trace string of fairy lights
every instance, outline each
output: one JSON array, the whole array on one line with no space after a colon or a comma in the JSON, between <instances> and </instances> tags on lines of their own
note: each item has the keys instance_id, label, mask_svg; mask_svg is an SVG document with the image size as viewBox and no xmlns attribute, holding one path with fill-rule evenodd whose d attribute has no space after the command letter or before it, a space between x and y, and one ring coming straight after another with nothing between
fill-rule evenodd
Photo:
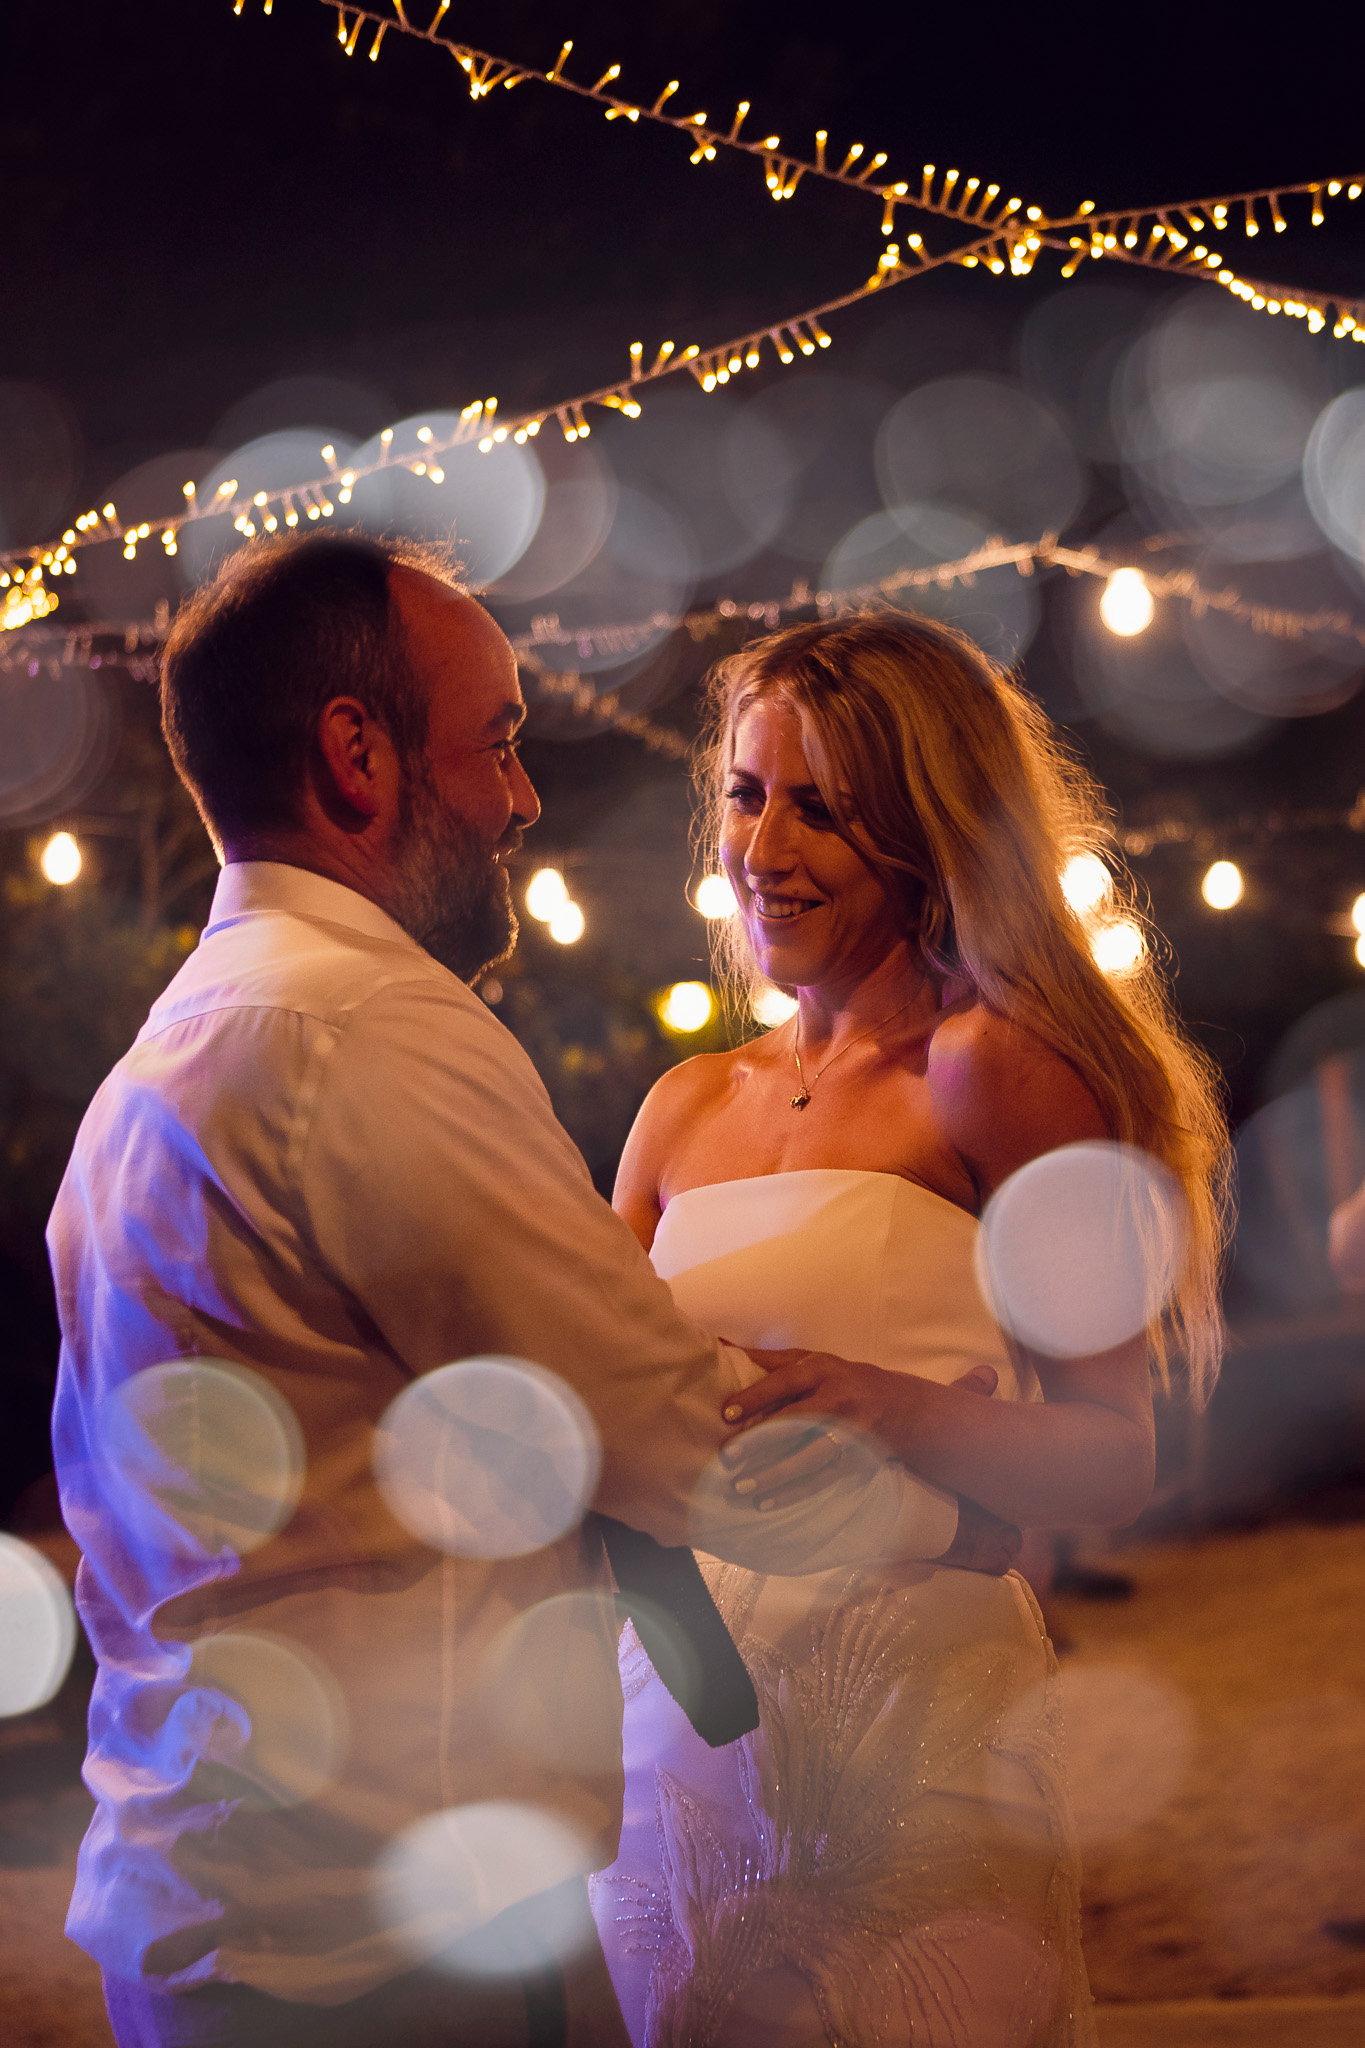
<instances>
[{"instance_id":1,"label":"string of fairy lights","mask_svg":"<svg viewBox=\"0 0 1365 2048\"><path fill-rule=\"evenodd\" d=\"M416 450L394 453L392 427L384 431L375 461L347 469L329 446L320 451L324 469L287 489L244 492L229 478L202 504L194 480L185 482L182 506L149 520L125 526L113 502L83 513L57 542L0 552L0 628L19 629L50 615L58 603L58 580L74 574L83 548L118 541L129 562L155 534L166 554L176 554L182 529L191 521L228 518L245 540L334 516L360 481L397 464L438 484L445 480L440 456L468 443L487 455L507 439L524 444L553 418L571 444L590 435L589 406L640 417L640 389L687 370L707 392L760 365L767 345L784 367L831 344L823 322L880 290L952 264L1026 276L1044 247L1065 253L1062 275L1070 278L1085 260L1110 260L1217 281L1255 310L1303 318L1315 333L1331 322L1334 337L1365 340L1365 303L1243 279L1209 244L1239 219L1247 237L1287 230L1286 202L1306 199L1314 227L1324 224L1327 200L1359 198L1365 178L1325 179L1196 201L1100 215L1089 200L1067 219L1053 220L996 184L925 164L917 192L906 179L886 184L876 177L888 159L853 142L840 164L829 154L827 131L818 131L813 159L779 154L781 137L745 138L749 102L740 102L730 126L665 111L680 85L675 79L649 108L607 90L621 74L613 63L591 87L568 76L569 41L547 73L440 37L450 0L440 0L425 29L408 20L403 0L391 0L392 15L321 0L336 15L338 39L353 56L365 31L374 60L389 29L449 51L459 64L475 100L535 79L601 105L609 119L655 122L687 133L693 163L710 162L722 148L762 157L772 196L788 199L806 174L880 197L883 235L894 235L898 206L988 231L934 255L917 232L886 245L869 280L846 294L710 348L664 342L647 366L643 342L631 344L627 377L542 410L500 419L495 397L466 405L452 433L420 427Z\"/></svg>"},{"instance_id":2,"label":"string of fairy lights","mask_svg":"<svg viewBox=\"0 0 1365 2048\"><path fill-rule=\"evenodd\" d=\"M1108 628L1124 638L1141 632L1152 622L1158 598L1178 599L1199 612L1212 610L1237 620L1261 635L1290 640L1342 639L1365 651L1365 625L1338 607L1308 613L1254 602L1232 587L1210 588L1187 566L1159 572L1119 560L1092 546L1068 548L1050 534L1022 544L993 539L958 559L898 570L876 581L835 591L814 588L799 579L786 594L741 603L729 598L667 619L667 631L685 629L697 640L738 617L773 629L785 619L812 609L822 618L898 598L909 591L971 583L983 572L1012 566L1025 577L1041 566L1105 579L1100 611ZM605 653L625 660L659 639L660 617L577 627L563 626L555 613L534 620L530 631L512 640L520 659L533 659L542 646L576 646L583 657ZM1152 553L1174 542L1160 535L1144 545Z\"/></svg>"},{"instance_id":3,"label":"string of fairy lights","mask_svg":"<svg viewBox=\"0 0 1365 2048\"><path fill-rule=\"evenodd\" d=\"M388 28L447 49L464 71L472 99L536 80L600 105L608 121L649 122L672 128L686 137L693 166L714 161L722 150L762 159L768 192L775 201L790 199L805 176L869 193L882 204L882 235L894 236L898 208L1003 231L991 268L1026 275L1042 246L1068 250L1062 276L1072 276L1085 259L1110 257L1143 267L1208 273L1256 310L1306 318L1315 332L1332 317L1337 339L1365 330L1365 303L1244 279L1199 237L1226 233L1230 213L1239 209L1247 238L1256 237L1263 223L1276 234L1288 228L1283 202L1292 197L1309 200L1311 226L1324 225L1328 199L1358 199L1365 188L1365 176L1321 179L1200 200L1098 214L1093 201L1083 201L1073 215L1049 220L1041 208L1004 193L1002 185L950 167L923 164L917 192L912 181L879 178L889 158L883 150L869 156L860 141L851 142L840 165L830 155L828 130L817 130L813 157L783 151L777 134L758 140L742 135L752 104L741 99L728 129L702 111L686 117L664 109L681 88L675 78L649 107L608 90L621 76L622 65L612 62L591 87L568 76L566 66L575 44L566 40L548 73L440 36L450 0L440 0L426 29L409 21L402 0L392 0L392 15L322 0L337 16L337 38L348 55L354 55L364 32L370 36L368 56L376 61ZM956 258L971 268L986 258L966 250ZM1055 237L1079 225L1087 232L1061 243ZM244 0L234 0L234 12L242 13Z\"/></svg>"},{"instance_id":4,"label":"string of fairy lights","mask_svg":"<svg viewBox=\"0 0 1365 2048\"><path fill-rule=\"evenodd\" d=\"M446 480L441 456L470 444L485 456L507 441L525 445L553 420L571 445L591 435L590 406L638 419L643 391L686 370L707 393L760 366L769 348L783 368L832 345L823 323L879 291L950 265L1026 277L1045 249L1062 255L1061 277L1072 279L1086 261L1113 262L1218 283L1254 311L1304 320L1311 332L1365 341L1365 302L1246 277L1224 252L1234 235L1284 234L1303 205L1314 229L1326 223L1328 201L1359 199L1365 177L1320 179L1215 198L1100 213L1089 199L1060 220L976 175L925 163L916 181L888 177L888 156L852 141L842 155L819 129L810 157L784 147L780 135L746 135L751 103L741 100L730 123L673 110L681 82L672 79L652 103L622 97L614 62L591 85L569 75L570 40L546 72L442 36L451 0L438 0L425 27L409 19L404 0L390 0L391 13L326 0L345 53L378 59L387 33L416 38L450 52L474 101L536 81L600 107L608 121L669 127L684 138L693 167L733 152L760 161L770 197L790 201L805 178L867 193L880 203L883 247L871 276L851 291L720 344L661 345L648 363L643 342L632 343L625 377L538 411L500 416L496 397L471 402L450 428L417 426L415 447L394 447L395 428L384 429L373 461L345 465L331 444L320 449L321 470L288 488L248 491L228 479L203 503L193 478L185 483L182 504L158 518L125 526L112 502L84 513L52 546L35 545L0 553L0 626L20 633L18 643L0 644L0 668L97 667L112 659L144 676L153 675L168 619L124 630L122 654L103 651L103 628L88 627L58 639L43 626L84 548L118 542L129 562L154 535L169 556L192 521L229 519L245 542L336 516L362 481L396 466L438 485ZM873 583L835 592L798 582L784 595L742 604L728 599L675 616L564 628L555 614L542 615L513 645L537 695L674 759L690 751L684 736L624 708L621 696L545 660L548 650L575 644L582 655L629 657L679 629L699 641L733 623L770 629L801 612L825 617L889 602L932 585L946 588L1011 565L1023 577L1047 567L1104 579L1100 617L1120 637L1144 632L1162 598L1238 619L1256 633L1291 639L1340 639L1365 649L1365 626L1338 608L1306 613L1254 603L1234 588L1209 589L1188 566L1157 572L1046 536L1023 544L993 540L956 560L900 570ZM1073 859L1062 878L1067 900L1089 927L1096 960L1109 973L1130 971L1147 949L1142 927L1126 914L1108 914L1114 875L1097 855ZM527 906L561 944L581 938L586 922L557 870L533 877ZM659 1012L665 1028L686 1035L710 1019L713 998L704 983L668 990ZM1121 850L1135 858L1186 838L1206 844L1210 831L1171 820L1120 835ZM1233 861L1211 864L1200 887L1209 907L1222 912L1242 900L1244 880ZM42 870L54 884L75 880L82 858L72 833L58 832L42 851ZM955 245L933 252L918 231L900 231L901 209L969 230ZM723 876L707 876L692 899L705 916L731 915L734 905ZM1365 966L1364 893L1349 913L1359 961ZM754 1003L759 1022L776 1023L783 999L769 990ZM1347 818L1329 821L1365 830L1365 793Z\"/></svg>"},{"instance_id":5,"label":"string of fairy lights","mask_svg":"<svg viewBox=\"0 0 1365 2048\"><path fill-rule=\"evenodd\" d=\"M581 715L591 715L637 735L661 752L687 751L676 734L622 711L620 691L600 693L578 673L548 665L541 650L573 646L583 659L606 654L623 663L681 630L698 642L738 620L743 626L772 630L788 619L813 611L817 617L830 617L895 601L910 591L968 585L990 570L1012 567L1023 577L1049 567L1104 580L1099 612L1107 628L1120 637L1136 637L1152 623L1158 599L1174 599L1199 612L1215 611L1264 636L1296 641L1341 640L1365 652L1365 625L1337 607L1306 612L1254 602L1230 585L1212 589L1187 565L1161 571L1119 559L1094 546L1064 547L1054 533L1021 544L992 539L957 559L900 569L874 581L835 590L816 588L800 578L784 593L742 602L722 596L711 606L629 620L566 627L555 612L537 616L526 633L514 635L511 643L521 665L537 677L541 694L562 697ZM95 641L122 628L87 626L70 631L61 642L60 665L100 665ZM26 643L0 644L0 671L55 659L56 639L46 639L32 655ZM159 646L170 626L165 606L155 621L126 628L128 649ZM1142 547L1150 555L1181 543L1181 536L1151 536Z\"/></svg>"},{"instance_id":6,"label":"string of fairy lights","mask_svg":"<svg viewBox=\"0 0 1365 2048\"><path fill-rule=\"evenodd\" d=\"M903 265L889 249L866 283L835 298L709 348L694 343L679 351L666 340L647 366L643 342L631 343L626 378L547 407L502 419L496 396L467 404L448 433L424 424L416 429L416 451L394 451L394 427L381 431L378 456L368 463L345 466L330 443L320 449L323 471L288 487L244 492L236 479L227 479L202 503L194 479L185 481L181 508L135 525L122 525L113 501L80 515L55 544L0 551L0 627L19 628L51 614L59 595L47 580L75 574L79 553L92 546L121 541L124 560L135 561L140 545L156 537L168 557L177 554L181 531L197 520L231 518L233 528L247 540L334 516L338 506L350 505L356 483L397 467L439 486L446 478L439 456L471 444L486 456L508 440L522 446L554 418L568 444L587 439L592 429L585 410L591 405L639 418L639 390L686 371L709 393L746 369L758 368L765 343L784 366L832 344L823 321L904 277L923 274L963 258L960 251L920 256L914 268Z\"/></svg>"},{"instance_id":7,"label":"string of fairy lights","mask_svg":"<svg viewBox=\"0 0 1365 2048\"><path fill-rule=\"evenodd\" d=\"M1150 626L1160 597L1220 610L1258 631L1284 637L1339 635L1365 648L1365 629L1341 613L1297 614L1248 605L1234 590L1210 591L1186 568L1155 572L1117 561L1094 548L1068 549L1050 535L1028 544L989 543L954 561L901 571L874 584L838 591L814 590L799 581L785 595L743 605L729 599L681 615L566 632L549 616L512 643L535 694L606 730L627 733L661 756L682 761L692 749L685 735L623 709L620 690L602 693L580 674L548 668L538 649L576 639L586 651L628 652L656 639L661 625L700 641L726 628L763 632L801 611L827 617L886 603L910 588L972 583L985 571L1011 566L1023 576L1045 566L1105 580L1099 612L1108 630L1132 638ZM59 638L49 626L0 646L0 671L122 666L143 680L154 678L170 612L163 604L154 620L126 627L86 625ZM1364 789L1351 807L1226 820L1219 825L1173 817L1116 832L1116 852L1137 860L1178 844L1204 856L1245 838L1257 843L1321 829L1365 832ZM1086 929L1093 955L1104 972L1121 976L1137 967L1148 951L1149 935L1131 911L1115 904L1115 871L1098 853L1071 858L1061 876L1064 896ZM559 869L545 868L530 878L525 907L559 945L575 944L588 924ZM717 999L707 983L688 980L660 992L655 1009L666 1032L690 1038L713 1020ZM1209 863L1199 884L1203 902L1216 914L1233 910L1247 894L1243 870L1223 853ZM75 832L53 831L39 852L40 871L56 887L78 879L84 859ZM735 900L724 875L707 874L690 894L694 909L707 920L733 915ZM1353 939L1356 962L1365 969L1365 895L1362 890L1347 911L1329 921L1333 934ZM761 985L750 996L754 1020L770 1028L790 1014L790 998ZM1144 545L1151 554L1179 543L1179 537L1155 536Z\"/></svg>"}]
</instances>

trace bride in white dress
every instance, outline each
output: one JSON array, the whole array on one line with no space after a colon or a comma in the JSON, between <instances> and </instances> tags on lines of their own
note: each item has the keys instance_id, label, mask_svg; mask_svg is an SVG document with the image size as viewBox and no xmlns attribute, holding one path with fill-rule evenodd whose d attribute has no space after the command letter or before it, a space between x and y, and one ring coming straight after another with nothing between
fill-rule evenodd
<instances>
[{"instance_id":1,"label":"bride in white dress","mask_svg":"<svg viewBox=\"0 0 1365 2048\"><path fill-rule=\"evenodd\" d=\"M743 1347L824 1349L866 1366L781 1362L726 1415L747 1423L776 1408L870 1432L922 1478L1022 1526L1124 1524L1146 1501L1152 1470L1151 1374L1177 1345L1197 1397L1215 1369L1224 1131L1204 1064L1180 1036L1151 965L1106 981L1058 884L1064 862L1102 840L1097 792L1061 754L1038 710L960 635L923 619L881 614L795 628L747 648L718 672L703 783L714 838L740 907L731 931L738 962L798 996L794 1019L732 1053L691 1060L664 1077L643 1107L621 1165L615 1200L694 1321ZM1081 2048L1095 2039L1079 1935L1079 1863L1067 1806L1053 1654L1025 1582L931 1565L780 1580L702 1558L706 1578L756 1684L762 1727L719 1752L696 1738L628 1626L622 1639L627 1803L619 1861L593 1882L597 1921L633 2042L651 2048L882 2048ZM1005 1342L976 1285L977 1216L994 1190L1024 1163L1069 1142L1109 1138L1145 1148L1180 1182L1188 1220L1186 1264L1161 1325L1099 1357L1045 1358ZM742 1487L752 1492L819 1472L838 1449L837 1428ZM991 1400L951 1384L975 1368L998 1384Z\"/></svg>"}]
</instances>

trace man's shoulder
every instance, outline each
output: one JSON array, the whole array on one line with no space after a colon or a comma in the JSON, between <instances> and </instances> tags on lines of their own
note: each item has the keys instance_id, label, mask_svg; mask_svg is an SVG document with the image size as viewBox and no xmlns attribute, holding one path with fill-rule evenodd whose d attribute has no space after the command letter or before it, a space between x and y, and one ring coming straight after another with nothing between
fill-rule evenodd
<instances>
[{"instance_id":1,"label":"man's shoulder","mask_svg":"<svg viewBox=\"0 0 1365 2048\"><path fill-rule=\"evenodd\" d=\"M473 1021L488 1015L482 1002L449 971L415 945L387 939L315 917L279 912L210 930L153 1007L139 1037L142 1042L190 1020L262 1011L307 1019L339 1030L367 1006L416 1002Z\"/></svg>"}]
</instances>

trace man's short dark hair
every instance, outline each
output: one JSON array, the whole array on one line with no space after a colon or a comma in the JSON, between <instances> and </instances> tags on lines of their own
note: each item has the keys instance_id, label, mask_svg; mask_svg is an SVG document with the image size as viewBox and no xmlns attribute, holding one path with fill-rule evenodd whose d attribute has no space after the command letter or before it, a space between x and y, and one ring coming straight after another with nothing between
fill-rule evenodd
<instances>
[{"instance_id":1,"label":"man's short dark hair","mask_svg":"<svg viewBox=\"0 0 1365 2048\"><path fill-rule=\"evenodd\" d=\"M337 696L355 696L385 729L405 763L415 758L427 739L428 708L424 691L412 668L388 579L394 567L410 567L455 585L448 558L410 543L344 534L307 534L257 542L237 554L180 608L165 645L161 676L162 726L176 768L217 840L246 837L295 824L320 712Z\"/></svg>"}]
</instances>

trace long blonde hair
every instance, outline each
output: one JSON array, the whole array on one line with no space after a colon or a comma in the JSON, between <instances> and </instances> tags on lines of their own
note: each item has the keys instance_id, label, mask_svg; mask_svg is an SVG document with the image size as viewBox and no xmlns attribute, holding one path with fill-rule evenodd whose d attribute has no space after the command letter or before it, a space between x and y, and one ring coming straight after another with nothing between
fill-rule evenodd
<instances>
[{"instance_id":1,"label":"long blonde hair","mask_svg":"<svg viewBox=\"0 0 1365 2048\"><path fill-rule=\"evenodd\" d=\"M1229 1219L1229 1143L1215 1068L1182 1032L1155 958L1154 933L1130 972L1108 976L1096 965L1086 924L1064 900L1060 874L1076 854L1109 854L1112 833L1101 793L1036 704L964 634L922 616L885 611L796 626L765 637L719 664L710 681L707 725L697 762L705 856L715 865L736 723L755 699L776 696L797 711L814 780L840 832L859 849L903 908L929 967L966 980L989 1008L1025 1027L1069 1061L1090 1088L1114 1138L1154 1156L1177 1178L1188 1208L1185 1262L1164 1320L1150 1331L1154 1364L1165 1385L1171 1345L1183 1355L1191 1392L1202 1405L1216 1377L1223 1343L1219 1285ZM717 920L718 966L731 983L751 981L755 969L741 918ZM1106 911L1146 927L1129 876L1113 869Z\"/></svg>"}]
</instances>

